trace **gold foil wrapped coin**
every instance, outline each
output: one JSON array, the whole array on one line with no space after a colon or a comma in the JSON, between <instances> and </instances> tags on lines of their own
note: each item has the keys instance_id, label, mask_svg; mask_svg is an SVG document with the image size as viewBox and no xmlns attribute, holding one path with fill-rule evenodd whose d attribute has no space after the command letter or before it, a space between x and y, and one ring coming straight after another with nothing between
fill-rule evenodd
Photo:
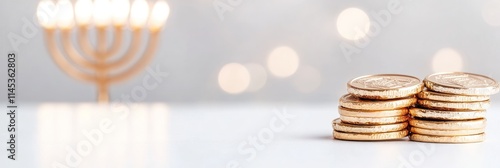
<instances>
[{"instance_id":1,"label":"gold foil wrapped coin","mask_svg":"<svg viewBox=\"0 0 500 168\"><path fill-rule=\"evenodd\" d=\"M452 102L469 102L486 101L490 99L490 96L476 96L460 95L450 94L435 92L427 90L425 90L417 94L417 96L419 99L423 99L439 101Z\"/></svg>"},{"instance_id":2,"label":"gold foil wrapped coin","mask_svg":"<svg viewBox=\"0 0 500 168\"><path fill-rule=\"evenodd\" d=\"M342 116L341 114L340 119L341 121L347 123L351 124L364 125L370 125L389 124L405 122L409 119L409 116L405 115L404 116L384 117L375 118L367 117L358 117Z\"/></svg>"},{"instance_id":3,"label":"gold foil wrapped coin","mask_svg":"<svg viewBox=\"0 0 500 168\"><path fill-rule=\"evenodd\" d=\"M410 140L415 141L425 142L444 143L467 143L480 142L484 141L484 133L480 134L473 135L455 136L435 136L431 135L411 134L410 136Z\"/></svg>"},{"instance_id":4,"label":"gold foil wrapped coin","mask_svg":"<svg viewBox=\"0 0 500 168\"><path fill-rule=\"evenodd\" d=\"M411 116L419 118L429 119L440 120L465 120L476 119L485 118L486 112L485 110L475 111L446 111L430 109L416 108L411 108L410 111Z\"/></svg>"},{"instance_id":5,"label":"gold foil wrapped coin","mask_svg":"<svg viewBox=\"0 0 500 168\"><path fill-rule=\"evenodd\" d=\"M485 110L490 107L490 102L488 101L474 102L446 102L440 101L428 100L418 99L417 103L419 107L423 107L431 109L444 110Z\"/></svg>"},{"instance_id":6,"label":"gold foil wrapped coin","mask_svg":"<svg viewBox=\"0 0 500 168\"><path fill-rule=\"evenodd\" d=\"M355 125L342 122L339 118L338 118L333 121L333 126L334 130L342 132L359 133L373 133L390 132L399 131L407 128L408 124L407 122L393 124L373 125Z\"/></svg>"},{"instance_id":7,"label":"gold foil wrapped coin","mask_svg":"<svg viewBox=\"0 0 500 168\"><path fill-rule=\"evenodd\" d=\"M398 116L407 115L409 112L408 108L404 108L391 110L381 110L377 111L369 110L362 110L350 109L339 106L338 109L339 114L343 116L360 117L373 117L371 118L380 117L389 117Z\"/></svg>"},{"instance_id":8,"label":"gold foil wrapped coin","mask_svg":"<svg viewBox=\"0 0 500 168\"><path fill-rule=\"evenodd\" d=\"M349 94L346 94L340 98L340 106L347 108L353 109L364 110L386 110L399 109L411 106L418 100L414 97L410 97L398 99L388 100L373 100L361 99Z\"/></svg>"},{"instance_id":9,"label":"gold foil wrapped coin","mask_svg":"<svg viewBox=\"0 0 500 168\"><path fill-rule=\"evenodd\" d=\"M412 127L416 127L428 129L445 130L452 130L473 129L480 129L485 127L486 125L486 119L463 120L461 121L438 121L424 120L412 118L409 118L409 123Z\"/></svg>"},{"instance_id":10,"label":"gold foil wrapped coin","mask_svg":"<svg viewBox=\"0 0 500 168\"><path fill-rule=\"evenodd\" d=\"M410 76L405 75L393 74L379 74L377 75L371 75L363 76L350 80L347 85L348 87L348 92L354 96L366 99L376 99L381 100L403 98L411 96L416 94L420 92L423 88L423 84L418 78Z\"/></svg>"},{"instance_id":11,"label":"gold foil wrapped coin","mask_svg":"<svg viewBox=\"0 0 500 168\"><path fill-rule=\"evenodd\" d=\"M392 132L378 133L350 133L337 131L333 130L333 137L336 139L344 140L365 141L371 141L388 140L399 139L403 138L407 136L409 132L406 128L404 130Z\"/></svg>"},{"instance_id":12,"label":"gold foil wrapped coin","mask_svg":"<svg viewBox=\"0 0 500 168\"><path fill-rule=\"evenodd\" d=\"M444 136L453 136L472 135L484 133L485 129L484 128L476 129L472 129L454 130L444 130L428 129L415 127L411 127L411 133L419 134L424 135Z\"/></svg>"},{"instance_id":13,"label":"gold foil wrapped coin","mask_svg":"<svg viewBox=\"0 0 500 168\"><path fill-rule=\"evenodd\" d=\"M438 73L427 76L424 81L425 86L429 89L437 92L453 94L464 95L490 95L495 94L499 92L500 88L499 84L493 79L485 76L471 73L459 72L449 72L445 73Z\"/></svg>"}]
</instances>

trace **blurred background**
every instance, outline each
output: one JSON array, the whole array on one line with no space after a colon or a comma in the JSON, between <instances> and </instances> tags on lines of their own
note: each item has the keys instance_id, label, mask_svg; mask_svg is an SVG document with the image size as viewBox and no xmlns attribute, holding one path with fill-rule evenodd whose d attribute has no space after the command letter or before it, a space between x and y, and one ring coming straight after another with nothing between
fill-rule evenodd
<instances>
[{"instance_id":1,"label":"blurred background","mask_svg":"<svg viewBox=\"0 0 500 168\"><path fill-rule=\"evenodd\" d=\"M496 67L500 60L498 46L500 42L500 0L460 1L447 0L439 1L384 0L378 1L296 0L168 0L171 12L161 35L160 47L149 67L151 71L146 71L125 82L111 86L111 100L136 94L144 102L270 102L333 102L346 92L346 82L356 76L379 73L400 73L422 78L434 72L445 71L465 71L483 74L500 80L500 72ZM97 90L93 84L81 82L70 77L58 68L50 57L43 40L43 30L39 27L35 14L38 1L28 0L1 1L0 18L3 22L1 28L1 53L17 51L19 59L18 99L23 102L94 102ZM146 95L138 95L136 86L141 86L144 79L154 71L161 71L164 75L153 90L147 90ZM1 66L5 66L6 59L2 59ZM6 79L5 74L0 77Z\"/></svg>"}]
</instances>

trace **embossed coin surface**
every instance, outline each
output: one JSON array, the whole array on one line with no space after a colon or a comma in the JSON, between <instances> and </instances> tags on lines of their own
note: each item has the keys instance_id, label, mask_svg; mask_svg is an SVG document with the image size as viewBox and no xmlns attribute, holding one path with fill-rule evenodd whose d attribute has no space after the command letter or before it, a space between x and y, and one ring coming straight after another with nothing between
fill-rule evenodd
<instances>
[{"instance_id":1,"label":"embossed coin surface","mask_svg":"<svg viewBox=\"0 0 500 168\"><path fill-rule=\"evenodd\" d=\"M438 101L455 102L470 102L481 101L485 101L490 99L490 96L488 95L477 95L473 96L467 95L463 95L449 94L436 92L427 90L424 90L416 95L420 99L434 100Z\"/></svg>"},{"instance_id":2,"label":"embossed coin surface","mask_svg":"<svg viewBox=\"0 0 500 168\"><path fill-rule=\"evenodd\" d=\"M490 102L488 101L474 102L448 102L429 100L419 99L417 102L418 106L432 109L443 110L485 110L490 107Z\"/></svg>"},{"instance_id":3,"label":"embossed coin surface","mask_svg":"<svg viewBox=\"0 0 500 168\"><path fill-rule=\"evenodd\" d=\"M415 134L427 135L442 136L455 136L468 135L472 135L484 133L485 129L484 128L476 129L472 129L454 130L446 130L428 129L415 127L411 127L411 132Z\"/></svg>"},{"instance_id":4,"label":"embossed coin surface","mask_svg":"<svg viewBox=\"0 0 500 168\"><path fill-rule=\"evenodd\" d=\"M342 107L353 109L364 110L386 110L399 109L411 106L415 104L417 100L415 97L410 97L398 99L388 100L373 100L361 99L351 95L352 94L348 94L341 97L339 102Z\"/></svg>"},{"instance_id":5,"label":"embossed coin surface","mask_svg":"<svg viewBox=\"0 0 500 168\"><path fill-rule=\"evenodd\" d=\"M407 115L409 112L408 108L404 108L391 110L380 110L376 111L372 110L360 110L350 109L339 106L338 109L339 114L343 116L360 117L369 117L373 118L384 117L389 117L398 116Z\"/></svg>"},{"instance_id":6,"label":"embossed coin surface","mask_svg":"<svg viewBox=\"0 0 500 168\"><path fill-rule=\"evenodd\" d=\"M465 143L480 142L484 141L484 133L480 134L473 135L457 136L441 136L427 135L417 134L413 134L410 136L410 140L415 141L426 142L445 143Z\"/></svg>"},{"instance_id":7,"label":"embossed coin surface","mask_svg":"<svg viewBox=\"0 0 500 168\"><path fill-rule=\"evenodd\" d=\"M439 120L465 120L476 119L485 118L486 112L485 110L469 111L447 111L430 109L416 108L411 108L410 111L411 116L421 118Z\"/></svg>"},{"instance_id":8,"label":"embossed coin surface","mask_svg":"<svg viewBox=\"0 0 500 168\"><path fill-rule=\"evenodd\" d=\"M464 121L434 121L411 118L409 121L409 123L412 127L416 127L429 129L450 130L475 129L480 129L485 127L486 125L486 119L462 120Z\"/></svg>"},{"instance_id":9,"label":"embossed coin surface","mask_svg":"<svg viewBox=\"0 0 500 168\"><path fill-rule=\"evenodd\" d=\"M490 95L495 94L499 92L500 88L499 84L493 79L482 75L475 74L462 72L450 72L446 73L438 73L427 76L424 81L425 86L429 89L438 92L453 94L466 95Z\"/></svg>"},{"instance_id":10,"label":"embossed coin surface","mask_svg":"<svg viewBox=\"0 0 500 168\"><path fill-rule=\"evenodd\" d=\"M389 124L405 122L408 120L409 116L405 115L401 116L387 117L379 117L375 118L369 117L358 117L342 116L341 114L340 119L341 121L347 123L361 125L370 125L385 124Z\"/></svg>"},{"instance_id":11,"label":"embossed coin surface","mask_svg":"<svg viewBox=\"0 0 500 168\"><path fill-rule=\"evenodd\" d=\"M368 99L394 99L408 97L416 94L423 89L423 84L418 78L410 76L405 75L393 74L379 74L377 75L373 75L363 76L353 79L348 82L348 92L358 97Z\"/></svg>"},{"instance_id":12,"label":"embossed coin surface","mask_svg":"<svg viewBox=\"0 0 500 168\"><path fill-rule=\"evenodd\" d=\"M394 124L374 125L355 125L342 122L339 118L338 118L333 121L333 126L334 130L342 132L361 133L371 133L390 132L402 130L407 128L408 124L407 122L398 123Z\"/></svg>"},{"instance_id":13,"label":"embossed coin surface","mask_svg":"<svg viewBox=\"0 0 500 168\"><path fill-rule=\"evenodd\" d=\"M335 139L348 140L368 141L387 140L398 139L403 138L407 136L409 132L407 129L403 129L405 130L391 132L377 133L350 133L337 131L333 130L333 136Z\"/></svg>"}]
</instances>

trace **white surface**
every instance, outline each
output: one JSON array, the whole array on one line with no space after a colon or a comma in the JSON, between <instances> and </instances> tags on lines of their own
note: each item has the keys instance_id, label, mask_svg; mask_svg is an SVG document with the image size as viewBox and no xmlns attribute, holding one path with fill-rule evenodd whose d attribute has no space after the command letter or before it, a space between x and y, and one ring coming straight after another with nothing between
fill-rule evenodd
<instances>
[{"instance_id":1,"label":"white surface","mask_svg":"<svg viewBox=\"0 0 500 168\"><path fill-rule=\"evenodd\" d=\"M308 167L322 168L339 167L493 167L499 166L498 152L500 148L500 118L498 114L498 106L493 105L488 114L487 140L483 143L461 144L437 144L412 142L405 139L396 141L374 142L356 142L331 140L331 120L337 117L336 104L324 105L262 105L250 104L228 105L215 105L211 104L197 105L144 104L133 108L127 117L119 118L119 113L95 111L96 106L91 104L39 104L37 105L22 105L18 117L18 160L14 161L6 160L5 151L1 153L1 167L48 167L55 162L65 163L66 147L75 148L76 144L86 140L81 131L98 128L98 122L109 118L116 128L110 133L104 134L102 144L93 147L89 155L83 158L80 167L170 167L178 168L195 167L226 167L227 163L234 160L240 163L240 167L295 167L299 168ZM276 112L285 112L295 115L283 131L277 131L263 150L257 150L256 157L247 161L249 154L239 153L238 147L241 143L267 129L272 120L277 117ZM2 140L6 139L6 131L1 131ZM5 149L5 142L1 142L1 148ZM2 127L7 126L2 118ZM282 124L278 119L276 125Z\"/></svg>"}]
</instances>

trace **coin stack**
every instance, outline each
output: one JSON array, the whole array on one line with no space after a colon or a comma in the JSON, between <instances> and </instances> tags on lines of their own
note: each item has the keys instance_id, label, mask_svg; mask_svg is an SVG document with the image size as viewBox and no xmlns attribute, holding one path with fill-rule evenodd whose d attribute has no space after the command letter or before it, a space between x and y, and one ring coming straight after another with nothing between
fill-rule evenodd
<instances>
[{"instance_id":1,"label":"coin stack","mask_svg":"<svg viewBox=\"0 0 500 168\"><path fill-rule=\"evenodd\" d=\"M449 143L459 143L480 142L484 140L484 131L486 124L485 113L490 104L489 101L491 95L499 92L499 85L495 80L488 77L476 74L459 72L454 72L450 73L439 73L430 75L425 78L424 82L426 89L417 95L418 99L417 103L417 107L409 109L412 117L409 122L411 129L410 140L426 142Z\"/></svg>"},{"instance_id":2,"label":"coin stack","mask_svg":"<svg viewBox=\"0 0 500 168\"><path fill-rule=\"evenodd\" d=\"M358 77L348 82L348 89L349 94L345 95L340 98L340 105L338 110L340 114L340 118L333 120L332 124L333 130L333 135L334 139L349 140L369 141L382 140L398 139L406 137L409 133L408 128L409 111L408 107L412 106L417 102L416 94L422 91L423 85L421 81L417 78L410 76L394 74L381 74L379 75L373 75Z\"/></svg>"}]
</instances>

